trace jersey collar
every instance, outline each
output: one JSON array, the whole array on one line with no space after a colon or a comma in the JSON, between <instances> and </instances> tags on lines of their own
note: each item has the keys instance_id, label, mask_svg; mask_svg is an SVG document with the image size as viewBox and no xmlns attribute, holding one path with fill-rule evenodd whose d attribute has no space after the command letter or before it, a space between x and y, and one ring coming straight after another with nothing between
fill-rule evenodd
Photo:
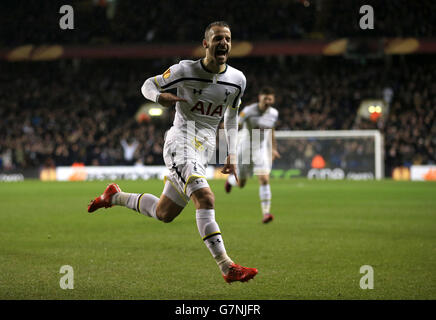
<instances>
[{"instance_id":1,"label":"jersey collar","mask_svg":"<svg viewBox=\"0 0 436 320\"><path fill-rule=\"evenodd\" d=\"M200 59L200 63L203 69L204 70L209 73L214 73L212 72L206 68L206 67L203 62L203 59ZM217 74L222 74L226 72L228 68L228 67L227 63L225 69L221 72L220 72Z\"/></svg>"}]
</instances>

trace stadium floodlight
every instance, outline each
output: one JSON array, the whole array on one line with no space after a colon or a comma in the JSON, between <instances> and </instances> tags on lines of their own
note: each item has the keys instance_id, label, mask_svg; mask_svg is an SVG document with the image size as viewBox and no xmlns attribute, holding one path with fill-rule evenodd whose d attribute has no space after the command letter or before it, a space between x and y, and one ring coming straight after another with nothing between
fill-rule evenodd
<instances>
[{"instance_id":1,"label":"stadium floodlight","mask_svg":"<svg viewBox=\"0 0 436 320\"><path fill-rule=\"evenodd\" d=\"M148 123L147 122L151 121L151 118L159 118L164 116L167 112L167 108L162 107L159 103L153 103L149 102L151 103L146 103L142 104L136 113L135 117L136 119L139 123L144 122Z\"/></svg>"},{"instance_id":2,"label":"stadium floodlight","mask_svg":"<svg viewBox=\"0 0 436 320\"><path fill-rule=\"evenodd\" d=\"M356 116L365 119L374 121L380 118L385 118L388 116L389 110L389 106L384 100L378 99L366 99L362 101L361 102Z\"/></svg>"},{"instance_id":3,"label":"stadium floodlight","mask_svg":"<svg viewBox=\"0 0 436 320\"><path fill-rule=\"evenodd\" d=\"M148 114L151 116L161 116L163 112L163 108L159 106L160 107L152 107L148 109Z\"/></svg>"},{"instance_id":4,"label":"stadium floodlight","mask_svg":"<svg viewBox=\"0 0 436 320\"><path fill-rule=\"evenodd\" d=\"M310 178L337 179L382 179L384 176L384 158L383 135L377 130L337 130L315 131L308 130L306 131L276 131L275 134L281 158L275 160L273 169L283 172L289 171L294 176L306 176ZM318 161L321 157L322 161Z\"/></svg>"}]
</instances>

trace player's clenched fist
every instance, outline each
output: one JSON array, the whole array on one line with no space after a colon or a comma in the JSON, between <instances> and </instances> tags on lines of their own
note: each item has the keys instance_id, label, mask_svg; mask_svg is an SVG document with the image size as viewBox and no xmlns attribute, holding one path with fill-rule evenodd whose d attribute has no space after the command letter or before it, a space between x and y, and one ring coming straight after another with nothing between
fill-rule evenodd
<instances>
[{"instance_id":1,"label":"player's clenched fist","mask_svg":"<svg viewBox=\"0 0 436 320\"><path fill-rule=\"evenodd\" d=\"M158 103L165 107L169 107L173 106L176 102L180 101L183 102L187 102L187 100L183 98L177 96L171 93L161 93L158 98Z\"/></svg>"}]
</instances>

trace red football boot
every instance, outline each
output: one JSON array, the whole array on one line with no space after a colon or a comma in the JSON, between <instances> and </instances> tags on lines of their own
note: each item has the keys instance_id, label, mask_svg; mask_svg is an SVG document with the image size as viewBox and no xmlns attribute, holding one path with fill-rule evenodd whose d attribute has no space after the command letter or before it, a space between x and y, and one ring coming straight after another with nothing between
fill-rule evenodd
<instances>
[{"instance_id":1,"label":"red football boot","mask_svg":"<svg viewBox=\"0 0 436 320\"><path fill-rule=\"evenodd\" d=\"M226 193L230 193L232 188L232 185L227 181L229 180L226 180L225 187L225 189Z\"/></svg>"},{"instance_id":2,"label":"red football boot","mask_svg":"<svg viewBox=\"0 0 436 320\"><path fill-rule=\"evenodd\" d=\"M112 183L107 186L107 187L103 193L103 194L93 200L88 206L88 212L93 212L101 208L107 208L112 207L111 200L112 196L116 193L121 192L121 190L117 184L113 183Z\"/></svg>"},{"instance_id":3,"label":"red football boot","mask_svg":"<svg viewBox=\"0 0 436 320\"><path fill-rule=\"evenodd\" d=\"M265 214L262 220L262 222L266 224L267 223L271 222L274 218L274 216L273 215L268 213L269 214Z\"/></svg>"},{"instance_id":4,"label":"red football boot","mask_svg":"<svg viewBox=\"0 0 436 320\"><path fill-rule=\"evenodd\" d=\"M229 267L229 271L227 275L223 275L224 280L228 283L235 282L233 281L238 281L245 282L253 278L258 272L259 271L255 268L251 268L243 267L234 263L232 263Z\"/></svg>"}]
</instances>

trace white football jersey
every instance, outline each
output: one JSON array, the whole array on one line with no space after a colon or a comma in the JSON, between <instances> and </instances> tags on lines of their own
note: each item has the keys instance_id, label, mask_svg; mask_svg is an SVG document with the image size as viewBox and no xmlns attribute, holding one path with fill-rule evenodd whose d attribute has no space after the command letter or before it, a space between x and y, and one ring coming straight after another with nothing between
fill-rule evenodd
<instances>
[{"instance_id":1,"label":"white football jersey","mask_svg":"<svg viewBox=\"0 0 436 320\"><path fill-rule=\"evenodd\" d=\"M209 71L205 68L201 59L195 61L189 60L182 60L177 64L173 65L161 75L156 76L153 80L160 91L165 91L173 88L177 88L177 96L186 99L188 102L176 102L176 112L173 125L184 132L187 126L187 121L195 121L196 129L207 129L212 130L215 135L219 124L227 108L238 108L246 86L246 78L242 72L228 65L223 72L216 74Z\"/></svg>"},{"instance_id":2,"label":"white football jersey","mask_svg":"<svg viewBox=\"0 0 436 320\"><path fill-rule=\"evenodd\" d=\"M254 103L243 108L239 115L239 123L242 127L242 129L247 129L250 134L252 129L273 129L275 126L278 119L278 111L275 107L270 107L262 113L259 108L258 103Z\"/></svg>"},{"instance_id":3,"label":"white football jersey","mask_svg":"<svg viewBox=\"0 0 436 320\"><path fill-rule=\"evenodd\" d=\"M261 112L258 106L258 103L254 103L243 108L239 115L239 123L242 127L238 134L238 169L240 174L245 177L248 169L250 173L253 168L257 173L265 174L270 171L272 163L272 139L271 130L265 132L264 129L274 129L275 126L278 119L278 110L272 107L270 107L263 112ZM244 166L248 164L250 169L245 168ZM257 134L254 134L254 130L258 130ZM255 167L250 167L252 163Z\"/></svg>"}]
</instances>

